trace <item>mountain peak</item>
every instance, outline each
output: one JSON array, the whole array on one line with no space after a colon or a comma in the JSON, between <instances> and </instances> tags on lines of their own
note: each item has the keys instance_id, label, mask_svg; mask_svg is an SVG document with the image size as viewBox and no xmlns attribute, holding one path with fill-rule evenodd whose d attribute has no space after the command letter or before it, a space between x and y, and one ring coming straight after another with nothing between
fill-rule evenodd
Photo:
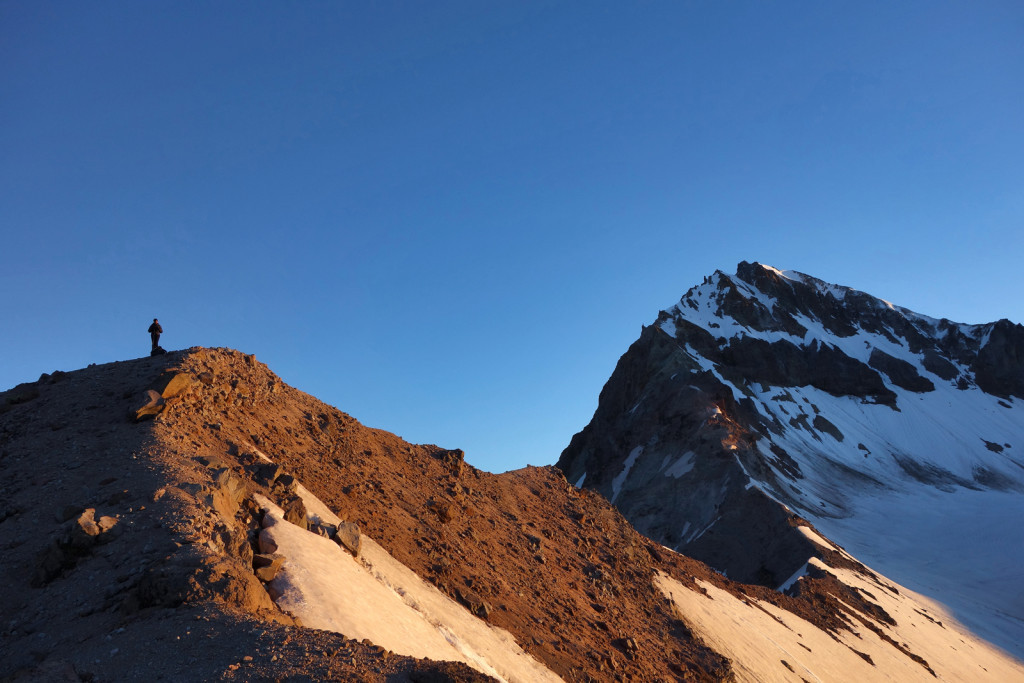
<instances>
[{"instance_id":1,"label":"mountain peak","mask_svg":"<svg viewBox=\"0 0 1024 683\"><path fill-rule=\"evenodd\" d=\"M861 291L793 271L743 261L732 275L717 271L665 310L621 359L605 387L592 422L574 438L558 462L569 479L606 494L639 530L669 547L701 559L734 578L777 587L816 554L795 530L807 521L834 540L863 539L854 554L875 566L872 538L892 536L895 528L908 548L923 545L922 531L955 544L930 518L920 516L913 505L971 508L977 495L994 505L1024 506L1024 419L1024 327L1005 321L972 326L924 316ZM969 583L975 599L962 607L993 625L998 601L983 579L953 572L944 585ZM875 517L875 509L903 500L899 519ZM907 572L911 583L920 587L933 579ZM999 544L976 549L980 554L1001 552Z\"/></svg>"}]
</instances>

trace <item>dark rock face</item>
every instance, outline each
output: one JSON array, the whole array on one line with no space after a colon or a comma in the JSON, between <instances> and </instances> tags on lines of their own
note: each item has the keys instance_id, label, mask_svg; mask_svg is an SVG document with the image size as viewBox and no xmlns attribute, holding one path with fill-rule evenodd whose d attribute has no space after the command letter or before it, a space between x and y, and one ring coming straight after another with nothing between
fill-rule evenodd
<instances>
[{"instance_id":1,"label":"dark rock face","mask_svg":"<svg viewBox=\"0 0 1024 683\"><path fill-rule=\"evenodd\" d=\"M745 414L745 407L735 402L711 373L694 371L692 361L657 328L648 326L619 363L611 380L605 385L594 421L582 432L576 435L558 463L570 481L604 492L641 533L665 545L706 562L736 580L763 583L775 588L798 569L808 558L812 546L794 527L797 518L759 491L744 488L747 480L742 462L757 462L757 455L751 451L751 437L724 414ZM636 453L627 479L614 486L623 466L622 454ZM667 380L669 388L652 395L644 391ZM644 410L632 410L643 398Z\"/></svg>"},{"instance_id":2,"label":"dark rock face","mask_svg":"<svg viewBox=\"0 0 1024 683\"><path fill-rule=\"evenodd\" d=\"M893 384L913 392L925 392L934 391L935 387L931 381L921 376L910 363L896 358L876 348L872 350L869 360L868 365L887 375Z\"/></svg>"},{"instance_id":3,"label":"dark rock face","mask_svg":"<svg viewBox=\"0 0 1024 683\"><path fill-rule=\"evenodd\" d=\"M686 545L686 554L701 558L711 566L724 568L729 577L742 582L777 587L795 573L814 553L814 546L797 528L798 519L757 489L740 490L734 489L723 501L719 511L719 520L698 538Z\"/></svg>"},{"instance_id":4,"label":"dark rock face","mask_svg":"<svg viewBox=\"0 0 1024 683\"><path fill-rule=\"evenodd\" d=\"M945 491L955 487L1024 488L1024 477L1005 463L985 459L990 436L971 443L980 461L961 473L913 453L914 442L878 434L881 425L899 424L905 410L937 410L926 398L941 391L943 407L961 399L992 405L980 392L1010 400L1024 397L1024 327L1006 321L973 327L921 316L864 293L745 261L732 276L718 272L684 295L677 306L662 312L620 359L602 391L593 420L571 440L558 462L570 483L603 493L640 532L665 545L706 562L734 579L777 588L819 551L800 528L815 520L848 516L853 508L851 492L879 492L908 480ZM918 424L931 431L943 422L941 415Z\"/></svg>"},{"instance_id":5,"label":"dark rock face","mask_svg":"<svg viewBox=\"0 0 1024 683\"><path fill-rule=\"evenodd\" d=\"M934 350L930 349L925 351L923 358L923 364L925 369L941 379L948 381L956 379L959 373L955 365Z\"/></svg>"},{"instance_id":6,"label":"dark rock face","mask_svg":"<svg viewBox=\"0 0 1024 683\"><path fill-rule=\"evenodd\" d=\"M835 395L861 396L882 403L890 403L896 398L891 390L887 389L881 377L873 369L849 357L839 349L814 343L805 347L798 346L787 340L772 343L752 338L732 339L719 356L728 370L728 377L741 381L761 382L778 386L814 386Z\"/></svg>"},{"instance_id":7,"label":"dark rock face","mask_svg":"<svg viewBox=\"0 0 1024 683\"><path fill-rule=\"evenodd\" d=\"M979 350L974 366L977 384L984 391L1002 397L1024 397L1024 326L1012 323L1005 319L993 324L987 343Z\"/></svg>"}]
</instances>

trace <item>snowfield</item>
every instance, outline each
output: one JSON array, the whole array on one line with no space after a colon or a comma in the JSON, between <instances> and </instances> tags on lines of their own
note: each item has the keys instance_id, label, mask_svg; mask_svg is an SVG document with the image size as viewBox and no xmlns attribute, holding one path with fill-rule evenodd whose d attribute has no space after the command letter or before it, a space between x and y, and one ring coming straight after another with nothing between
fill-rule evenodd
<instances>
[{"instance_id":1,"label":"snowfield","mask_svg":"<svg viewBox=\"0 0 1024 683\"><path fill-rule=\"evenodd\" d=\"M885 610L896 623L894 627L849 609L850 620L855 626L852 632L826 633L792 613L754 599L743 600L709 583L697 580L706 594L694 591L662 573L654 583L670 598L699 637L731 660L739 682L759 683L815 681L1006 681L1024 680L1024 665L982 640L958 624L942 606L879 576L877 581L867 581L862 575L848 570L831 569L813 557L811 562L835 575L840 581L854 588ZM889 642L858 619L864 619L894 642ZM911 654L923 659L924 663L911 658Z\"/></svg>"},{"instance_id":2,"label":"snowfield","mask_svg":"<svg viewBox=\"0 0 1024 683\"><path fill-rule=\"evenodd\" d=\"M856 516L839 519L818 519L813 522L831 539L841 539L845 548L874 569L881 570L901 584L941 602L956 619L976 634L1024 660L1024 496L1015 492L958 490L945 492L933 489L907 494L893 494L858 500Z\"/></svg>"}]
</instances>

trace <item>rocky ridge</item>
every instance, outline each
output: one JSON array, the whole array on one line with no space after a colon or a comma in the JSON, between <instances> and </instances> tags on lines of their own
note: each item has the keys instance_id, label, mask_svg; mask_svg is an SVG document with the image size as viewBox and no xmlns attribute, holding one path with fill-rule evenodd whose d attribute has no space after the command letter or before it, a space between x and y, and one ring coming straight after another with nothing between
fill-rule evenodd
<instances>
[{"instance_id":1,"label":"rocky ridge","mask_svg":"<svg viewBox=\"0 0 1024 683\"><path fill-rule=\"evenodd\" d=\"M370 538L461 605L471 617L507 630L532 656L568 681L598 677L655 680L669 670L695 680L721 680L729 664L688 635L666 598L650 586L655 564L681 576L714 573L681 557L658 562L656 546L639 536L601 497L574 491L555 468L532 468L495 477L466 466L461 451L409 444L390 433L366 428L352 418L284 384L251 356L221 348L192 350L52 375L0 394L0 466L4 472L0 524L3 577L12 590L0 616L5 680L45 680L55 672L75 680L474 680L487 678L464 664L413 659L362 640L304 627L273 603L275 573L289 562L260 546L261 496L282 508L290 524L335 539L358 556L360 538ZM344 521L330 528L312 520L298 491L314 492Z\"/></svg>"}]
</instances>

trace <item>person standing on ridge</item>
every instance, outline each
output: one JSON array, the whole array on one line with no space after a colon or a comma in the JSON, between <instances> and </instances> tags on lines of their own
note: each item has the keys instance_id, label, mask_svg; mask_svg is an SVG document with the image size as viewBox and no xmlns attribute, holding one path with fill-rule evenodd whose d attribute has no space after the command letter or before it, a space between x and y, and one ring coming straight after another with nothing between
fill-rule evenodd
<instances>
[{"instance_id":1,"label":"person standing on ridge","mask_svg":"<svg viewBox=\"0 0 1024 683\"><path fill-rule=\"evenodd\" d=\"M157 319L153 318L153 323L149 326L148 331L151 335L152 345L152 349L155 350L159 347L159 338L162 332L162 328Z\"/></svg>"}]
</instances>

